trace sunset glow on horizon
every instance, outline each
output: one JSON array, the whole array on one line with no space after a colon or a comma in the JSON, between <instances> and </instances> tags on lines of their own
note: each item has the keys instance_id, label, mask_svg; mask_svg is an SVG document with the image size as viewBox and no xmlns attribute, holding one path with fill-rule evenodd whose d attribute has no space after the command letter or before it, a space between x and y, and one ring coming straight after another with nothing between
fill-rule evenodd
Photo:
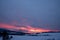
<instances>
[{"instance_id":1,"label":"sunset glow on horizon","mask_svg":"<svg viewBox=\"0 0 60 40\"><path fill-rule=\"evenodd\" d=\"M36 28L28 25L26 26L21 26L19 27L7 24L1 23L0 24L0 28L3 28L11 30L20 31L18 30L22 31L26 31L28 33L36 33L47 32L51 31L53 30L49 30L41 28Z\"/></svg>"}]
</instances>

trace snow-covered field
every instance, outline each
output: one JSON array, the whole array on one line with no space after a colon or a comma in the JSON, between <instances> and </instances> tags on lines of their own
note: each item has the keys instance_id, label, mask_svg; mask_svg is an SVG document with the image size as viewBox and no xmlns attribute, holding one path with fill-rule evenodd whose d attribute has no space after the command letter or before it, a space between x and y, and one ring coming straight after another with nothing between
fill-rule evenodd
<instances>
[{"instance_id":1,"label":"snow-covered field","mask_svg":"<svg viewBox=\"0 0 60 40\"><path fill-rule=\"evenodd\" d=\"M60 33L43 33L38 35L41 35L39 36L15 36L17 35L14 36L13 34L13 38L10 40L60 40ZM45 35L48 34L51 36L42 36ZM1 37L0 39L1 40Z\"/></svg>"}]
</instances>

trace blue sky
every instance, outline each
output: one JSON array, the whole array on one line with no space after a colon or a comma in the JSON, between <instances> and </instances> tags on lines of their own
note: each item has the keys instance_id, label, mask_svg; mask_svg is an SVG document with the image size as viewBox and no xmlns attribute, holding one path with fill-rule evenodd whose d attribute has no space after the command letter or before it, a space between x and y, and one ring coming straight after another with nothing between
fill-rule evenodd
<instances>
[{"instance_id":1,"label":"blue sky","mask_svg":"<svg viewBox=\"0 0 60 40\"><path fill-rule=\"evenodd\" d=\"M9 23L13 21L17 21L19 23L17 24L26 25L30 25L34 27L40 27L48 29L59 29L60 31L60 0L0 0L0 22L7 23ZM47 25L48 25L48 26L47 27Z\"/></svg>"}]
</instances>

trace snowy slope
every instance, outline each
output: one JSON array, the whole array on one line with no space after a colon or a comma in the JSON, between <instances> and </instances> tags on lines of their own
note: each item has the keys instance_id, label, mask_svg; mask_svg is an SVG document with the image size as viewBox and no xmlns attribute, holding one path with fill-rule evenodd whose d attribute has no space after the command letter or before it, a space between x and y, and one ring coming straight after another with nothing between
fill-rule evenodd
<instances>
[{"instance_id":1,"label":"snowy slope","mask_svg":"<svg viewBox=\"0 0 60 40\"><path fill-rule=\"evenodd\" d=\"M41 35L39 36L15 36L17 35L14 36L13 34L13 38L10 40L60 40L60 33L43 33L38 35ZM50 35L51 36L46 36L46 34ZM1 37L0 39L1 40Z\"/></svg>"},{"instance_id":2,"label":"snowy slope","mask_svg":"<svg viewBox=\"0 0 60 40\"><path fill-rule=\"evenodd\" d=\"M44 33L39 35L42 35L40 36L13 36L15 37L11 39L14 40L18 40L16 39L21 40L55 40L53 39L58 40L60 40L60 33ZM52 36L42 36L45 35L48 34Z\"/></svg>"}]
</instances>

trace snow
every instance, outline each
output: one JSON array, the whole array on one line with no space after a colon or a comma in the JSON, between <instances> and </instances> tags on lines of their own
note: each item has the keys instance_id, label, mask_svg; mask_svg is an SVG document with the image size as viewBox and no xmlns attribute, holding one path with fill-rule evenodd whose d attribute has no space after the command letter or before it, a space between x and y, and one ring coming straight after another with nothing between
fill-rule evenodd
<instances>
[{"instance_id":1,"label":"snow","mask_svg":"<svg viewBox=\"0 0 60 40\"><path fill-rule=\"evenodd\" d=\"M39 36L19 36L13 35L13 38L10 40L60 40L60 33L42 33L38 35L41 35ZM51 36L43 36L47 34ZM1 40L1 37L0 39Z\"/></svg>"}]
</instances>

